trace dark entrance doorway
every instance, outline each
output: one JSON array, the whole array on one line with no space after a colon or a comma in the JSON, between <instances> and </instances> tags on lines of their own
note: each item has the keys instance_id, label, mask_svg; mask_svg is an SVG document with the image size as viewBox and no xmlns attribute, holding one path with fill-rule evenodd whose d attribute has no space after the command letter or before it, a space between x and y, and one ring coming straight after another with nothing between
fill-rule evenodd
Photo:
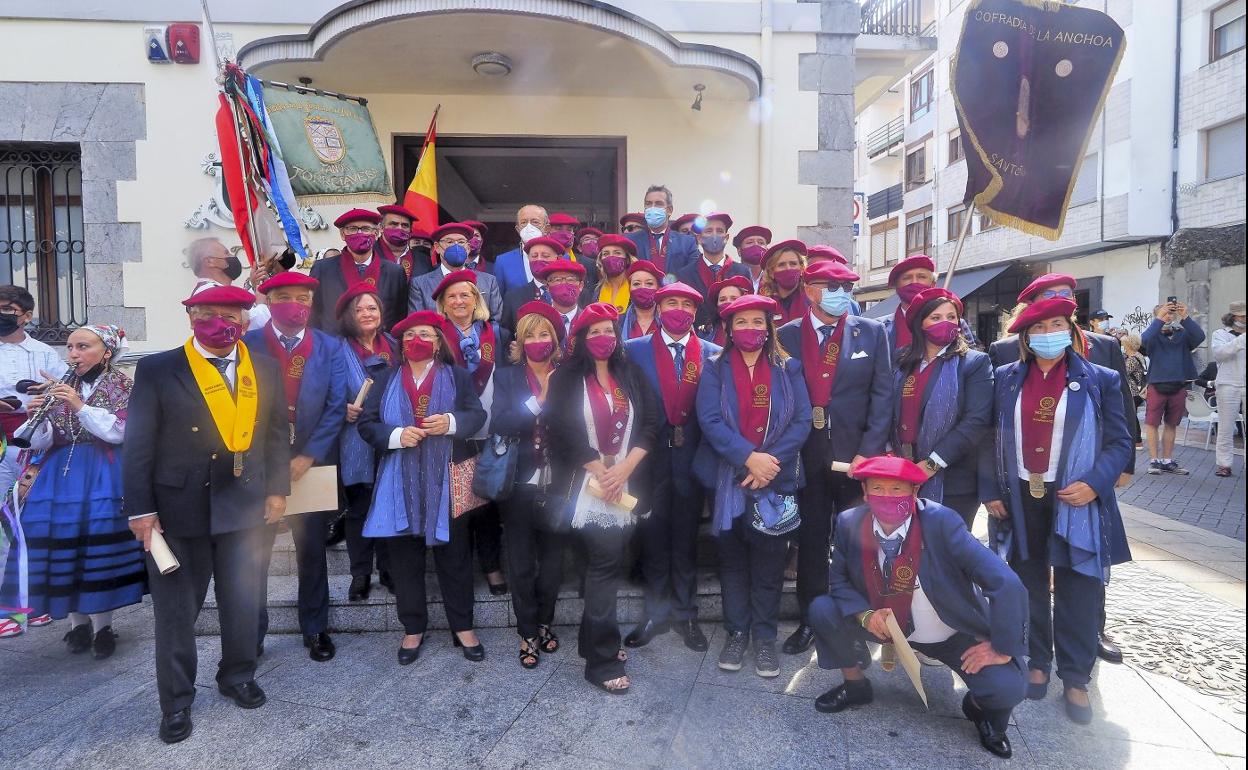
<instances>
[{"instance_id":1,"label":"dark entrance doorway","mask_svg":"<svg viewBox=\"0 0 1248 770\"><path fill-rule=\"evenodd\" d=\"M542 205L550 212L563 211L594 227L615 232L626 192L626 140L622 137L580 138L513 136L473 136L439 135L437 144L440 221L480 220L490 227L483 250L487 260L516 247L518 240L514 229L515 215L520 206L530 203ZM394 137L396 199L400 200L417 167L424 135L404 135Z\"/></svg>"}]
</instances>

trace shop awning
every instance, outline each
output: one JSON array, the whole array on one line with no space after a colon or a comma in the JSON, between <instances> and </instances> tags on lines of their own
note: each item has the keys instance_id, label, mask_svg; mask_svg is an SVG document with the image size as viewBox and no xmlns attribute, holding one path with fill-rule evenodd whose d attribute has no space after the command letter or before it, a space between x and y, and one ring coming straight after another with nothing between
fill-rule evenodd
<instances>
[{"instance_id":1,"label":"shop awning","mask_svg":"<svg viewBox=\"0 0 1248 770\"><path fill-rule=\"evenodd\" d=\"M955 273L949 289L962 298L966 298L1010 268L1013 263L1006 263L983 268ZM891 297L873 305L863 312L865 316L871 318L881 318L892 314L897 308L899 301L895 293ZM938 285L943 285L943 278L938 278Z\"/></svg>"}]
</instances>

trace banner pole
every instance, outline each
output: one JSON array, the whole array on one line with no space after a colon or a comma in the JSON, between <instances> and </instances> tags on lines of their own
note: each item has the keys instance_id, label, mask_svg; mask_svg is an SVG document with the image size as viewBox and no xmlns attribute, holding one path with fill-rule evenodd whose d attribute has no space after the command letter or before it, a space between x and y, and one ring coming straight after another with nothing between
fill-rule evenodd
<instances>
[{"instance_id":1,"label":"banner pole","mask_svg":"<svg viewBox=\"0 0 1248 770\"><path fill-rule=\"evenodd\" d=\"M955 270L964 246L966 240L969 234L975 208L974 200L965 211L965 217L952 260L946 269L946 273L943 288L948 290Z\"/></svg>"}]
</instances>

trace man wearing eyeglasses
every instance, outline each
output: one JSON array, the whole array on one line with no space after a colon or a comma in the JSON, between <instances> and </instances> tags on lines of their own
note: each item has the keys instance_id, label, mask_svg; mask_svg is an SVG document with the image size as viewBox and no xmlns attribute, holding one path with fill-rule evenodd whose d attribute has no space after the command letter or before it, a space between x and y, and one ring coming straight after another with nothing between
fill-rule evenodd
<instances>
[{"instance_id":1,"label":"man wearing eyeglasses","mask_svg":"<svg viewBox=\"0 0 1248 770\"><path fill-rule=\"evenodd\" d=\"M926 289L936 286L937 280L934 259L924 254L917 254L904 259L892 268L889 275L888 285L895 289L899 302L897 309L892 316L881 319L890 341L890 350L899 351L910 344L910 333L906 317L913 299ZM976 337L967 320L963 318L960 323L963 336L969 345L975 346L977 342Z\"/></svg>"},{"instance_id":2,"label":"man wearing eyeglasses","mask_svg":"<svg viewBox=\"0 0 1248 770\"><path fill-rule=\"evenodd\" d=\"M340 333L335 309L338 298L346 291L362 281L376 287L383 304L383 329L390 329L407 315L408 282L403 266L375 255L374 249L378 236L381 217L377 212L363 209L352 209L339 217L334 223L343 239L345 249L338 255L318 260L312 266L310 276L319 280L320 290L314 295L311 319L312 326L334 335Z\"/></svg>"},{"instance_id":3,"label":"man wearing eyeglasses","mask_svg":"<svg viewBox=\"0 0 1248 770\"><path fill-rule=\"evenodd\" d=\"M474 228L468 223L447 223L435 230L431 236L434 242L433 253L439 266L430 272L412 278L407 299L409 313L424 310L438 311L434 293L445 277L451 273L465 268L471 252L470 241L474 234ZM503 300L495 275L478 272L476 276L476 286L485 300L492 320L500 319L503 309Z\"/></svg>"}]
</instances>

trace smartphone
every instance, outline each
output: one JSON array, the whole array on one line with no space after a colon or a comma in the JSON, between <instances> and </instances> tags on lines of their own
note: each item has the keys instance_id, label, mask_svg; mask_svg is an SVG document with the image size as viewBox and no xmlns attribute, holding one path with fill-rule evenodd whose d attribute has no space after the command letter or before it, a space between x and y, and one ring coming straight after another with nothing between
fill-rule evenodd
<instances>
[{"instance_id":1,"label":"smartphone","mask_svg":"<svg viewBox=\"0 0 1248 770\"><path fill-rule=\"evenodd\" d=\"M1167 297L1167 303L1172 305L1177 303L1177 296L1171 296Z\"/></svg>"}]
</instances>

